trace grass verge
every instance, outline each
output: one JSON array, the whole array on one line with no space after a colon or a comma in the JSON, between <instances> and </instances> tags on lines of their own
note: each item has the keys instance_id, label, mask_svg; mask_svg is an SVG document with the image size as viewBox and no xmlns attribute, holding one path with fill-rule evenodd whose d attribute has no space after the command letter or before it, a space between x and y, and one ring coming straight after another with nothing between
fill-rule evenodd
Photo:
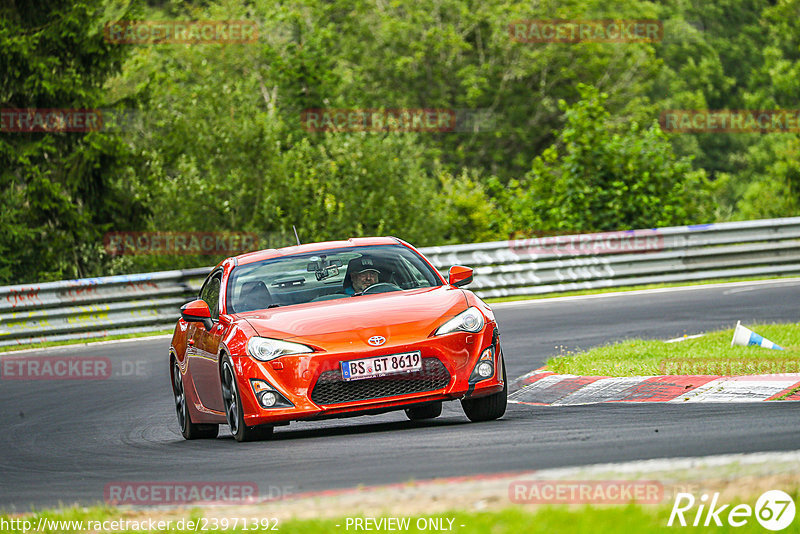
<instances>
[{"instance_id":1,"label":"grass verge","mask_svg":"<svg viewBox=\"0 0 800 534\"><path fill-rule=\"evenodd\" d=\"M0 513L0 532L239 532L248 531L297 533L378 532L535 533L673 532L681 526L666 526L678 499L685 505L687 493L695 497L695 503L685 508L684 518L690 525L701 512L702 495L713 496L717 506L726 505L727 511L719 514L724 526L716 527L713 523L702 531L734 531L725 521L727 513L738 503L753 508L767 492L778 489L800 504L800 475L796 469L800 451L777 452L676 459L668 462L639 461L622 464L595 465L453 479L409 480L405 483L297 495L254 503L234 503L205 506L136 508L101 505L90 507L75 506L15 515ZM764 531L752 514L743 527L734 530L743 532ZM780 532L800 532L799 518ZM354 518L370 518L369 528L358 527ZM609 500L623 504L587 504L591 499ZM636 495L654 504L628 503ZM382 518L393 518L393 529L386 523L374 523ZM635 484L649 489L641 493L630 487ZM621 489L629 487L627 499Z\"/></svg>"},{"instance_id":2,"label":"grass verge","mask_svg":"<svg viewBox=\"0 0 800 534\"><path fill-rule=\"evenodd\" d=\"M547 360L547 369L557 373L581 375L624 376L669 375L743 375L800 372L800 323L747 325L751 330L787 349L782 351L750 346L730 346L734 329L711 332L699 337L671 343L658 340L648 340L634 339L594 348L585 352L564 355Z\"/></svg>"},{"instance_id":3,"label":"grass verge","mask_svg":"<svg viewBox=\"0 0 800 534\"><path fill-rule=\"evenodd\" d=\"M396 517L401 523L393 523L394 528L386 528L388 523L369 523L369 530L375 532L426 532L449 531L461 534L486 533L498 534L543 533L597 534L626 532L647 533L673 532L681 526L667 526L672 505L624 505L588 506L573 507L565 506L549 506L532 510L519 507L485 512L469 512L455 511L432 515ZM368 529L356 528L353 518L327 519L323 520L293 519L275 522L264 518L247 518L252 522L242 529L242 524L233 527L234 518L227 518L227 522L204 520L200 512L196 511L181 519L175 517L153 528L132 528L110 529L116 532L196 532L194 526L200 521L197 531L210 532L280 532L286 534L312 534L363 531ZM16 520L30 522L30 531L41 533L70 532L105 532L112 526L111 521L120 521L119 526L147 525L146 516L139 513L123 512L108 508L77 508L61 512L47 512L20 518L0 517L0 532L24 533L24 525L17 523L20 528L11 528ZM754 516L749 517L745 525L738 528L727 525L722 514L723 527L713 526L714 532L765 532ZM688 523L694 519L694 509L685 515ZM796 523L782 532L798 532ZM383 516L376 514L369 519L378 522ZM47 519L47 524L39 529L41 517ZM793 499L798 500L796 490ZM267 528L254 527L261 524Z\"/></svg>"},{"instance_id":4,"label":"grass verge","mask_svg":"<svg viewBox=\"0 0 800 534\"><path fill-rule=\"evenodd\" d=\"M0 353L34 349L40 349L57 346L80 345L107 341L145 337L161 335L172 334L174 330L171 329L167 330L162 330L140 333L120 334L101 337L59 341L52 341L18 345L4 346L0 346Z\"/></svg>"}]
</instances>

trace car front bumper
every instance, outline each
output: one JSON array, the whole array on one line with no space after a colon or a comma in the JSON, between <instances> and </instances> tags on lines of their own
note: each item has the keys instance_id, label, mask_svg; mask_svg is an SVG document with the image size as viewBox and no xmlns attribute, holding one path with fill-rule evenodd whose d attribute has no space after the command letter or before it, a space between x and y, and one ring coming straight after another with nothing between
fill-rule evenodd
<instances>
[{"instance_id":1,"label":"car front bumper","mask_svg":"<svg viewBox=\"0 0 800 534\"><path fill-rule=\"evenodd\" d=\"M503 391L502 356L495 324L488 324L484 330L476 334L459 332L416 342L348 352L340 351L281 357L269 362L262 362L245 355L235 358L245 422L248 426L285 423L289 421L358 415L396 410L428 402L480 397ZM340 363L344 361L407 352L420 350L423 361L422 371L348 381L342 380ZM250 379L265 380L290 406L263 407L259 404ZM469 379L481 355L488 347L493 347L494 375L479 381Z\"/></svg>"}]
</instances>

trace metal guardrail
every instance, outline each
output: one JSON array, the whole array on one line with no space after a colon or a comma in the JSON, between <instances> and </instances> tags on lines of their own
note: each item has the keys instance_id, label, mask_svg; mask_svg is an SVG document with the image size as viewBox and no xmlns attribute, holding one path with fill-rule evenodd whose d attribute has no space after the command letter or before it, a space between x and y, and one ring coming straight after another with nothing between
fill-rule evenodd
<instances>
[{"instance_id":1,"label":"metal guardrail","mask_svg":"<svg viewBox=\"0 0 800 534\"><path fill-rule=\"evenodd\" d=\"M179 315L179 307L197 293L210 268L195 269L136 274L0 287L0 346L86 338L105 337L109 335L154 331L173 328Z\"/></svg>"},{"instance_id":2,"label":"metal guardrail","mask_svg":"<svg viewBox=\"0 0 800 534\"><path fill-rule=\"evenodd\" d=\"M474 282L468 287L482 298L533 295L574 290L702 280L718 278L800 274L800 217L538 238L424 248L420 249L444 275L454 263L475 268ZM64 340L171 329L179 315L178 307L196 295L210 268L191 269L0 287L0 346Z\"/></svg>"}]
</instances>

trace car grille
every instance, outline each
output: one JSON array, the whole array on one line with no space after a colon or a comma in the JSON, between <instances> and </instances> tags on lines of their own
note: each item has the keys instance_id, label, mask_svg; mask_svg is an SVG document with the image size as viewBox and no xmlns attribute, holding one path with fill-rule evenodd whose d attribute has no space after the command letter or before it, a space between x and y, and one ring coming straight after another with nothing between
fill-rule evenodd
<instances>
[{"instance_id":1,"label":"car grille","mask_svg":"<svg viewBox=\"0 0 800 534\"><path fill-rule=\"evenodd\" d=\"M446 387L450 381L450 374L439 359L430 357L422 359L422 369L416 372L404 374L348 381L342 379L341 369L330 370L321 373L311 394L311 400L318 405L324 405L388 397L406 394L437 390Z\"/></svg>"}]
</instances>

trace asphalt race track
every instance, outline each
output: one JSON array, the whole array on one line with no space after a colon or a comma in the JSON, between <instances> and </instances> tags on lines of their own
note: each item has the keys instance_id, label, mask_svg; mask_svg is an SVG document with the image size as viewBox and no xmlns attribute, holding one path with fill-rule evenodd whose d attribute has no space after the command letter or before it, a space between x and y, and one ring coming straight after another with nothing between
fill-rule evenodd
<instances>
[{"instance_id":1,"label":"asphalt race track","mask_svg":"<svg viewBox=\"0 0 800 534\"><path fill-rule=\"evenodd\" d=\"M0 380L0 452L0 510L16 511L77 502L88 504L102 502L106 483L138 481L229 481L257 483L262 494L293 493L471 474L524 471L544 468L654 458L798 449L800 441L800 410L797 403L779 403L671 405L651 404L535 407L510 404L503 420L470 425L457 402L446 404L441 418L425 423L408 422L403 413L279 426L272 441L237 444L224 427L217 440L186 442L179 434L168 376L167 359L168 338L48 351L49 355L106 356L112 360L112 376L104 380ZM550 355L631 337L668 338L742 324L800 320L800 281L771 281L729 286L495 305L510 379L539 368Z\"/></svg>"}]
</instances>

